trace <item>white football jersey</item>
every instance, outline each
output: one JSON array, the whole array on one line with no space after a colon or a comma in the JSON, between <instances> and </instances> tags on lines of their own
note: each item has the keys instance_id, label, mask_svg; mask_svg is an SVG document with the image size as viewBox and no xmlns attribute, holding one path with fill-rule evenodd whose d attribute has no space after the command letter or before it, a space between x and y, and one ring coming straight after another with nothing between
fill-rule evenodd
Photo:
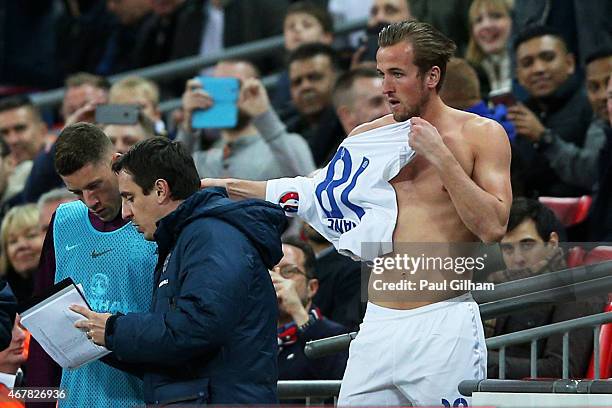
<instances>
[{"instance_id":1,"label":"white football jersey","mask_svg":"<svg viewBox=\"0 0 612 408\"><path fill-rule=\"evenodd\" d=\"M397 204L395 192L389 181L398 174L401 169L413 159L415 153L408 144L410 132L410 120L370 130L345 139L328 165L309 177L284 178L267 181L266 200L281 206L288 216L298 216L304 220L334 245L339 252L358 260L370 260L393 251L392 237L397 217Z\"/></svg>"}]
</instances>

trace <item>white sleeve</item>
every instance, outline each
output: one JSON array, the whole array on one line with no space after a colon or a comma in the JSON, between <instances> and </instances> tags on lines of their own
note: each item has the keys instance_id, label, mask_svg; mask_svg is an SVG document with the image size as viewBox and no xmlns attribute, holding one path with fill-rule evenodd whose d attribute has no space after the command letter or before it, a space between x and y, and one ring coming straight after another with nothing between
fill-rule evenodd
<instances>
[{"instance_id":1,"label":"white sleeve","mask_svg":"<svg viewBox=\"0 0 612 408\"><path fill-rule=\"evenodd\" d=\"M292 217L297 215L309 223L313 221L312 217L317 217L316 202L314 195L314 179L300 176L292 178L283 178L266 181L266 201L280 205L286 215Z\"/></svg>"}]
</instances>

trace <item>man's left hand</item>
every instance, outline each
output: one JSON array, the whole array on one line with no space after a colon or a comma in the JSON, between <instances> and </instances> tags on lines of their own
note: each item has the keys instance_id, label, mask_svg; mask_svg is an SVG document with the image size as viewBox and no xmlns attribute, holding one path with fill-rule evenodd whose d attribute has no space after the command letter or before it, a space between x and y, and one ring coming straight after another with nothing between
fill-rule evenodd
<instances>
[{"instance_id":1,"label":"man's left hand","mask_svg":"<svg viewBox=\"0 0 612 408\"><path fill-rule=\"evenodd\" d=\"M507 118L514 123L517 133L521 136L526 138L534 143L539 141L545 130L545 128L536 115L532 111L522 104L518 104L508 108Z\"/></svg>"},{"instance_id":2,"label":"man's left hand","mask_svg":"<svg viewBox=\"0 0 612 408\"><path fill-rule=\"evenodd\" d=\"M418 154L421 155L430 162L434 162L443 159L446 154L450 153L437 129L427 121L419 117L414 117L410 119L411 121L411 129L409 143L410 147Z\"/></svg>"},{"instance_id":3,"label":"man's left hand","mask_svg":"<svg viewBox=\"0 0 612 408\"><path fill-rule=\"evenodd\" d=\"M111 314L107 313L96 313L82 306L76 305L71 305L69 309L85 317L86 319L75 322L75 327L84 331L85 331L88 338L98 345L105 346L105 333L106 323Z\"/></svg>"}]
</instances>

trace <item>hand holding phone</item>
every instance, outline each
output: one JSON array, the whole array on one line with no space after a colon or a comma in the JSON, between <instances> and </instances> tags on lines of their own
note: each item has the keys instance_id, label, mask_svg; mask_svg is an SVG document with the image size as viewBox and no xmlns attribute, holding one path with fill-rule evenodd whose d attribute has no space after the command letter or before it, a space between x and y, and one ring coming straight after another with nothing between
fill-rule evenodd
<instances>
[{"instance_id":1,"label":"hand holding phone","mask_svg":"<svg viewBox=\"0 0 612 408\"><path fill-rule=\"evenodd\" d=\"M98 105L95 109L95 122L101 124L133 125L139 122L138 120L140 112L140 108L138 105L126 104L106 104L102 105Z\"/></svg>"},{"instance_id":2,"label":"hand holding phone","mask_svg":"<svg viewBox=\"0 0 612 408\"><path fill-rule=\"evenodd\" d=\"M503 89L504 90L494 91L489 94L489 100L495 105L505 105L506 107L510 107L516 105L517 101L513 93L509 90Z\"/></svg>"},{"instance_id":3,"label":"hand holding phone","mask_svg":"<svg viewBox=\"0 0 612 408\"><path fill-rule=\"evenodd\" d=\"M196 109L193 113L191 119L191 127L195 129L214 128L232 128L236 126L238 118L238 109L237 105L240 91L240 84L238 78L226 77L197 77L200 83L204 92L211 98L211 105L206 109Z\"/></svg>"}]
</instances>

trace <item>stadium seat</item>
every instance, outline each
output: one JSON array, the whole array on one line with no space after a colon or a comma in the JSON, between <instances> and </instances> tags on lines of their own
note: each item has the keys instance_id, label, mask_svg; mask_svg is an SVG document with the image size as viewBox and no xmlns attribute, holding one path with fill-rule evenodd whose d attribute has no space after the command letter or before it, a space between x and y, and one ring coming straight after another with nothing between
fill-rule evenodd
<instances>
[{"instance_id":1,"label":"stadium seat","mask_svg":"<svg viewBox=\"0 0 612 408\"><path fill-rule=\"evenodd\" d=\"M553 211L562 224L566 227L572 226L580 223L585 220L592 202L592 197L585 195L580 197L565 198L553 197L539 197L540 202Z\"/></svg>"},{"instance_id":2,"label":"stadium seat","mask_svg":"<svg viewBox=\"0 0 612 408\"><path fill-rule=\"evenodd\" d=\"M602 325L600 333L600 356L599 360L600 370L600 378L604 379L608 378L612 378L612 323ZM594 368L594 355L593 355L585 378L593 380L595 371ZM609 294L608 302L604 311L607 312L612 312L612 294Z\"/></svg>"},{"instance_id":3,"label":"stadium seat","mask_svg":"<svg viewBox=\"0 0 612 408\"><path fill-rule=\"evenodd\" d=\"M608 261L612 261L612 246L598 246L589 251L588 253L584 258L584 264L586 265Z\"/></svg>"},{"instance_id":4,"label":"stadium seat","mask_svg":"<svg viewBox=\"0 0 612 408\"><path fill-rule=\"evenodd\" d=\"M610 323L602 326L600 334L600 378L612 378L612 323ZM612 246L599 246L592 249L584 258L584 264L587 265L612 260ZM593 354L586 377L590 379L594 378L594 356ZM612 312L612 294L609 294L608 302L604 311L607 312Z\"/></svg>"},{"instance_id":5,"label":"stadium seat","mask_svg":"<svg viewBox=\"0 0 612 408\"><path fill-rule=\"evenodd\" d=\"M579 246L575 246L570 248L569 248L567 256L567 268L571 268L580 266L584 264L584 260L586 253L585 249Z\"/></svg>"}]
</instances>

